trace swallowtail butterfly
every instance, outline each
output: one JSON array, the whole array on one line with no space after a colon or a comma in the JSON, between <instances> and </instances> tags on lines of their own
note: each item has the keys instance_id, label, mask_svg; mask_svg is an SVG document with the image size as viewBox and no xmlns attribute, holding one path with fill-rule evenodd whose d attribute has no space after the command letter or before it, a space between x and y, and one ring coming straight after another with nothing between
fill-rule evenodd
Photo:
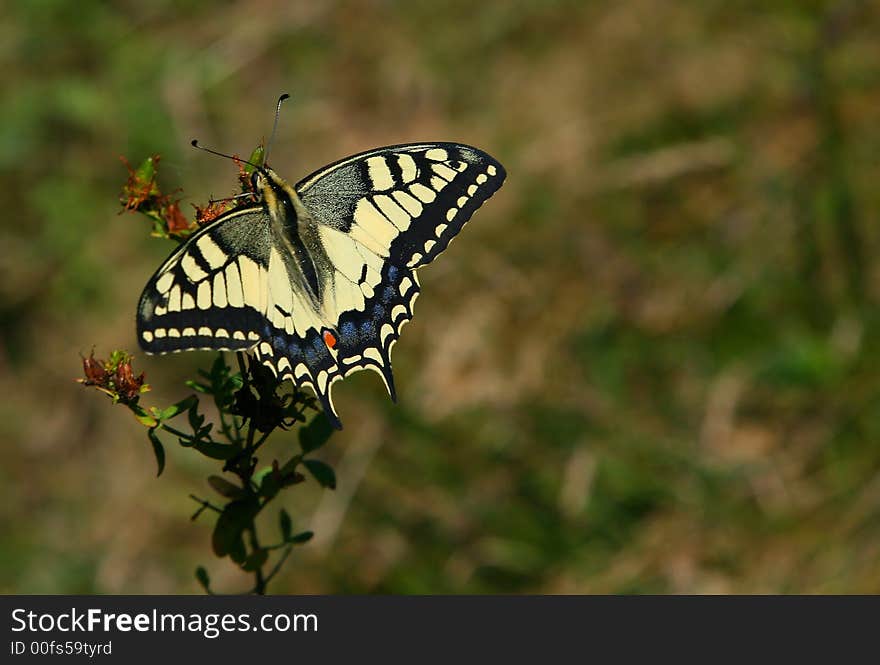
<instances>
[{"instance_id":1,"label":"swallowtail butterfly","mask_svg":"<svg viewBox=\"0 0 880 665\"><path fill-rule=\"evenodd\" d=\"M333 425L342 428L330 395L333 383L356 371L371 368L381 376L392 400L396 400L390 356L402 328L413 316L413 306L420 290L417 271L438 257L481 204L502 186L506 173L500 163L479 149L456 143L413 143L379 148L348 157L323 168L291 186L265 163L255 168L253 182L260 202L227 212L197 231L166 260L147 283L136 311L139 346L151 354L200 349L248 351L280 378L313 389Z\"/></svg>"}]
</instances>

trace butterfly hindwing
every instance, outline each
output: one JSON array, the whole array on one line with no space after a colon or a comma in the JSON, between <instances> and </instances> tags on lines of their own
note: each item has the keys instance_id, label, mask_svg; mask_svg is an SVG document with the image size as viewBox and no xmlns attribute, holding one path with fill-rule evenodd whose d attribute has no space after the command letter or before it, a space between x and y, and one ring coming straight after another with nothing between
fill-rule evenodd
<instances>
[{"instance_id":1,"label":"butterfly hindwing","mask_svg":"<svg viewBox=\"0 0 880 665\"><path fill-rule=\"evenodd\" d=\"M250 208L227 213L196 233L170 256L149 281L142 294L137 312L137 332L141 347L152 354L197 349L240 350L250 348L258 341L263 328L266 294L266 278L270 245L269 220L262 208Z\"/></svg>"},{"instance_id":2,"label":"butterfly hindwing","mask_svg":"<svg viewBox=\"0 0 880 665\"><path fill-rule=\"evenodd\" d=\"M354 372L363 369L372 369L381 376L392 399L397 400L390 360L391 350L399 337L401 329L412 317L414 303L420 290L416 274L410 270L385 263L380 276L383 286L370 298L363 299L360 307L344 310L336 316L332 325L311 324L304 330L296 330L292 317L276 318L273 322L267 317L262 341L254 349L255 356L281 379L289 379L299 387L310 386L321 402L328 417L335 426L341 427L332 399L332 384Z\"/></svg>"}]
</instances>

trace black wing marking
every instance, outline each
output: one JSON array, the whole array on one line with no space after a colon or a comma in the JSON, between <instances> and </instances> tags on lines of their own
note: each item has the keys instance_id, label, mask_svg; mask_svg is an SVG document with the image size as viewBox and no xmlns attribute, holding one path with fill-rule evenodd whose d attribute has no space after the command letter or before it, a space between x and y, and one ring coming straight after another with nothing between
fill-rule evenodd
<instances>
[{"instance_id":1,"label":"black wing marking","mask_svg":"<svg viewBox=\"0 0 880 665\"><path fill-rule=\"evenodd\" d=\"M148 282L140 298L137 314L137 333L140 346L150 354L197 349L240 350L251 348L258 342L263 326L266 298L266 277L270 247L270 220L262 208L247 208L229 212L199 231L173 252Z\"/></svg>"},{"instance_id":2,"label":"black wing marking","mask_svg":"<svg viewBox=\"0 0 880 665\"><path fill-rule=\"evenodd\" d=\"M332 402L332 384L357 370L372 369L381 375L392 399L396 399L390 355L403 327L411 318L420 287L415 271L439 255L482 203L500 187L506 175L502 166L490 156L470 146L447 143L421 143L380 148L338 161L305 178L295 187L304 205L318 223L320 240L332 266L332 280L325 294L321 319L327 323L313 325L303 333L291 330L293 324L282 319L266 322L261 337L269 341L255 348L256 356L279 376L290 379L298 386L311 385L334 425L341 427Z\"/></svg>"}]
</instances>

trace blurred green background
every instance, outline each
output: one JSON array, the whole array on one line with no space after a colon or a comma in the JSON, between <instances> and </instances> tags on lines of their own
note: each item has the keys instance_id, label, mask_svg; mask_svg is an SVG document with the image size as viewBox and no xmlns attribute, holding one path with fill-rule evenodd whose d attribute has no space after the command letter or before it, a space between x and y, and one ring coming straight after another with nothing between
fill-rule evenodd
<instances>
[{"instance_id":1,"label":"blurred green background","mask_svg":"<svg viewBox=\"0 0 880 665\"><path fill-rule=\"evenodd\" d=\"M425 271L416 315L394 352L400 405L391 406L376 375L361 372L336 387L335 399L346 427L322 452L340 476L335 493L298 485L284 501L297 527L314 529L317 538L295 552L271 589L276 592L543 592L880 592L880 271L880 8L876 2L665 0L453 2L71 2L43 0L5 4L0 14L0 161L3 210L0 226L0 592L197 593L194 566L205 563L218 590L244 589L249 581L210 554L210 520L191 523L191 493L210 494L204 479L216 467L191 451L169 447L168 469L160 479L144 431L127 411L76 384L82 353L136 348L133 313L140 290L172 245L148 237L148 223L134 215L117 216L123 154L134 163L158 151L165 188L185 187L184 207L236 191L232 165L188 147L193 136L216 149L247 154L270 129L274 101L281 91L294 94L283 113L272 165L292 181L337 158L379 145L422 140L458 140L484 148L508 167L508 181L442 258ZM145 403L171 403L189 394L181 381L212 360L210 354L136 355L154 389ZM276 435L277 451L295 443Z\"/></svg>"}]
</instances>

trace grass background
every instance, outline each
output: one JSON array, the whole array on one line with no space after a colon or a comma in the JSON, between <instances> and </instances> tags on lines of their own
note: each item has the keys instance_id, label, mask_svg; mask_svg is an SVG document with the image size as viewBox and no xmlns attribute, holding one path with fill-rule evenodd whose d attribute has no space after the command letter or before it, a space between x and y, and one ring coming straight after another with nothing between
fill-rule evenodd
<instances>
[{"instance_id":1,"label":"grass background","mask_svg":"<svg viewBox=\"0 0 880 665\"><path fill-rule=\"evenodd\" d=\"M144 432L127 412L75 384L81 353L135 347L134 310L142 285L172 247L148 237L145 221L117 214L123 154L135 162L159 151L163 183L198 203L236 189L230 164L189 148L193 136L218 149L245 154L269 131L274 100L284 90L295 96L283 113L272 165L292 181L339 157L379 145L420 140L453 140L476 144L507 167L509 180L441 259L425 271L416 316L394 353L400 404L392 407L373 373L359 373L336 387L336 402L347 428L322 451L340 475L336 493L299 486L285 501L296 527L316 530L316 540L297 550L273 586L275 592L613 592L880 592L880 274L875 258L880 250L880 9L875 2L794 0L422 2L70 2L44 0L5 5L0 22L0 392L0 592L198 593L192 570L205 563L219 589L245 588L247 581L210 554L210 523L190 523L190 492L208 494L204 479L215 467L187 450L169 448L168 470L159 480ZM188 394L182 384L210 355L136 358L155 389L147 403L176 401Z\"/></svg>"}]
</instances>

